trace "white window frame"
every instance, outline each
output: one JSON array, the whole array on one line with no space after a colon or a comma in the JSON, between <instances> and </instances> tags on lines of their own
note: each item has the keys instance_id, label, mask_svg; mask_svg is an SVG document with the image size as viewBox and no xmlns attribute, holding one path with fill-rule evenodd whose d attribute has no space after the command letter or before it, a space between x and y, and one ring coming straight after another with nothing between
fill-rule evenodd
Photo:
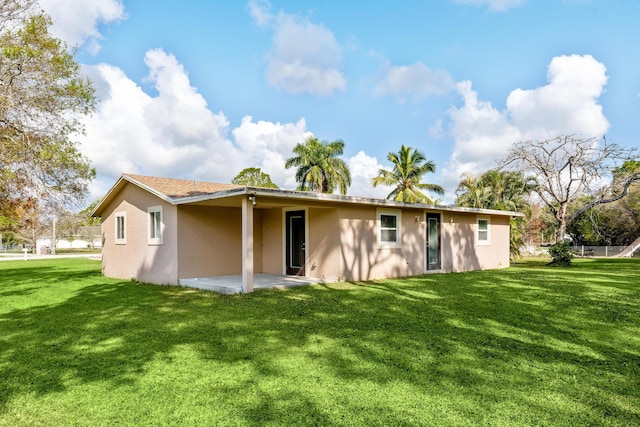
<instances>
[{"instance_id":1,"label":"white window frame","mask_svg":"<svg viewBox=\"0 0 640 427\"><path fill-rule=\"evenodd\" d=\"M163 210L162 206L152 206L147 209L147 222L148 244L151 245L162 245L163 243L164 228L163 215ZM159 214L160 218L160 229L159 227L160 235L158 236L155 234L156 228L152 222L155 218L155 214Z\"/></svg>"},{"instance_id":2,"label":"white window frame","mask_svg":"<svg viewBox=\"0 0 640 427\"><path fill-rule=\"evenodd\" d=\"M491 222L490 217L486 216L477 216L476 221L476 245L491 245ZM481 221L486 221L486 239L482 239L480 235L481 231L485 231L480 228Z\"/></svg>"},{"instance_id":3,"label":"white window frame","mask_svg":"<svg viewBox=\"0 0 640 427\"><path fill-rule=\"evenodd\" d=\"M114 216L115 218L114 223L115 221L114 228L114 241L116 245L123 245L127 243L126 240L127 233L126 228L126 212L116 212ZM122 217L122 238L119 237L119 221Z\"/></svg>"},{"instance_id":4,"label":"white window frame","mask_svg":"<svg viewBox=\"0 0 640 427\"><path fill-rule=\"evenodd\" d=\"M402 239L402 214L400 210L377 210L376 230L377 236L377 243L379 248L400 248ZM383 230L389 230L393 228L382 228L382 216L396 216L396 241L384 241L382 238L382 234Z\"/></svg>"}]
</instances>

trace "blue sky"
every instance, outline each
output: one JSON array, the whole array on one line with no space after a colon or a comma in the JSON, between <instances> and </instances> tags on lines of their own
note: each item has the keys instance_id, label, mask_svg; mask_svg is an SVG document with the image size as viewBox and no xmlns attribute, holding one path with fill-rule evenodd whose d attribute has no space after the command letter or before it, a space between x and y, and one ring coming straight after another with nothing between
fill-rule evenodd
<instances>
[{"instance_id":1,"label":"blue sky","mask_svg":"<svg viewBox=\"0 0 640 427\"><path fill-rule=\"evenodd\" d=\"M602 137L627 147L640 147L636 126L640 117L640 25L640 3L632 0L461 0L355 2L283 0L213 1L41 0L41 5L54 19L53 33L78 48L77 59L94 82L100 102L96 113L86 121L86 135L78 137L82 150L97 168L98 178L92 186L92 198L99 198L122 172L228 182L244 167L259 166L283 188L295 188L294 171L283 169L292 147L312 134L323 140L345 140L345 159L351 167L354 182L348 194L385 197L389 189L372 187L370 183L380 167L388 167L386 155L404 144L418 148L437 165L437 172L425 180L446 186L445 202L453 202L455 188L462 172L478 173L493 167L513 142L574 133Z\"/></svg>"}]
</instances>

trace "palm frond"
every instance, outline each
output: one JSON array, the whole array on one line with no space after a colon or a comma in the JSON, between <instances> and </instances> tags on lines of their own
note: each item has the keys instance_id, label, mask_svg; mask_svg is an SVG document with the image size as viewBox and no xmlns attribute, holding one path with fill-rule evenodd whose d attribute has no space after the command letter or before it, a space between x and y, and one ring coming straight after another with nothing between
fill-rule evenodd
<instances>
[{"instance_id":1,"label":"palm frond","mask_svg":"<svg viewBox=\"0 0 640 427\"><path fill-rule=\"evenodd\" d=\"M436 168L435 163L427 159L419 150L402 145L398 152L389 152L387 157L392 165L392 170L380 169L378 175L371 180L374 187L380 185L395 187L393 191L386 198L411 203L415 203L425 201L430 204L434 202L419 190L421 189L434 192L438 194L444 194L444 188L435 184L422 183L423 176L427 173L434 173Z\"/></svg>"}]
</instances>

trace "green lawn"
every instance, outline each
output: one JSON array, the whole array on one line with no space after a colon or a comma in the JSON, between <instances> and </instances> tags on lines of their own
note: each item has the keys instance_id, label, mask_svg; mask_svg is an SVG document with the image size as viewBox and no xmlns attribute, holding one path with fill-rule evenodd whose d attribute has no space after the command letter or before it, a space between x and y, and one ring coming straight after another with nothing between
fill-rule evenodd
<instances>
[{"instance_id":1,"label":"green lawn","mask_svg":"<svg viewBox=\"0 0 640 427\"><path fill-rule=\"evenodd\" d=\"M358 284L322 285L278 291L260 291L250 295L223 296L203 291L141 284L102 278L98 262L81 259L0 262L0 425L456 425L640 425L640 260L577 260L570 268L548 268L540 261L530 261L506 270L440 275Z\"/></svg>"}]
</instances>

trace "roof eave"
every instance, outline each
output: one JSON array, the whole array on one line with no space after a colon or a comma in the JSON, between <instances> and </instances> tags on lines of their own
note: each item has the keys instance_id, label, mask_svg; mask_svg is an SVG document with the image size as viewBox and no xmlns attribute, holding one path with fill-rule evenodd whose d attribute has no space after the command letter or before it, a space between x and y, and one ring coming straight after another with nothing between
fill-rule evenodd
<instances>
[{"instance_id":1,"label":"roof eave","mask_svg":"<svg viewBox=\"0 0 640 427\"><path fill-rule=\"evenodd\" d=\"M175 200L160 192L148 186L126 174L122 174L113 186L109 190L103 199L96 206L91 213L91 217L99 217L104 208L111 200L122 188L127 181L147 191L165 201L171 204L175 204Z\"/></svg>"},{"instance_id":2,"label":"roof eave","mask_svg":"<svg viewBox=\"0 0 640 427\"><path fill-rule=\"evenodd\" d=\"M105 195L100 201L94 208L90 215L92 217L99 217L104 208L112 198L120 189L121 185L124 180L124 176L120 176L114 185L111 186L111 187Z\"/></svg>"},{"instance_id":3,"label":"roof eave","mask_svg":"<svg viewBox=\"0 0 640 427\"><path fill-rule=\"evenodd\" d=\"M208 194L173 199L173 203L177 205L185 204L189 204L231 197L241 195L251 195L269 197L274 197L306 201L325 201L349 203L374 206L382 206L394 208L406 208L438 210L452 212L462 212L519 217L524 215L520 212L450 206L434 204L414 203L399 202L385 199L372 198L356 196L348 196L320 193L295 191L276 189L269 189L257 187L241 187L234 189L226 190Z\"/></svg>"},{"instance_id":4,"label":"roof eave","mask_svg":"<svg viewBox=\"0 0 640 427\"><path fill-rule=\"evenodd\" d=\"M394 208L404 208L438 210L448 212L459 212L516 217L521 217L525 216L520 212L473 208L432 204L399 202L391 200L357 196L336 195L332 194L252 187L241 187L193 196L172 198L143 183L128 175L123 174L93 210L91 216L95 217L100 215L104 208L126 183L131 183L173 205L179 205L197 203L211 200L215 200L244 195L253 195L263 197L273 197L303 201L322 201Z\"/></svg>"}]
</instances>

